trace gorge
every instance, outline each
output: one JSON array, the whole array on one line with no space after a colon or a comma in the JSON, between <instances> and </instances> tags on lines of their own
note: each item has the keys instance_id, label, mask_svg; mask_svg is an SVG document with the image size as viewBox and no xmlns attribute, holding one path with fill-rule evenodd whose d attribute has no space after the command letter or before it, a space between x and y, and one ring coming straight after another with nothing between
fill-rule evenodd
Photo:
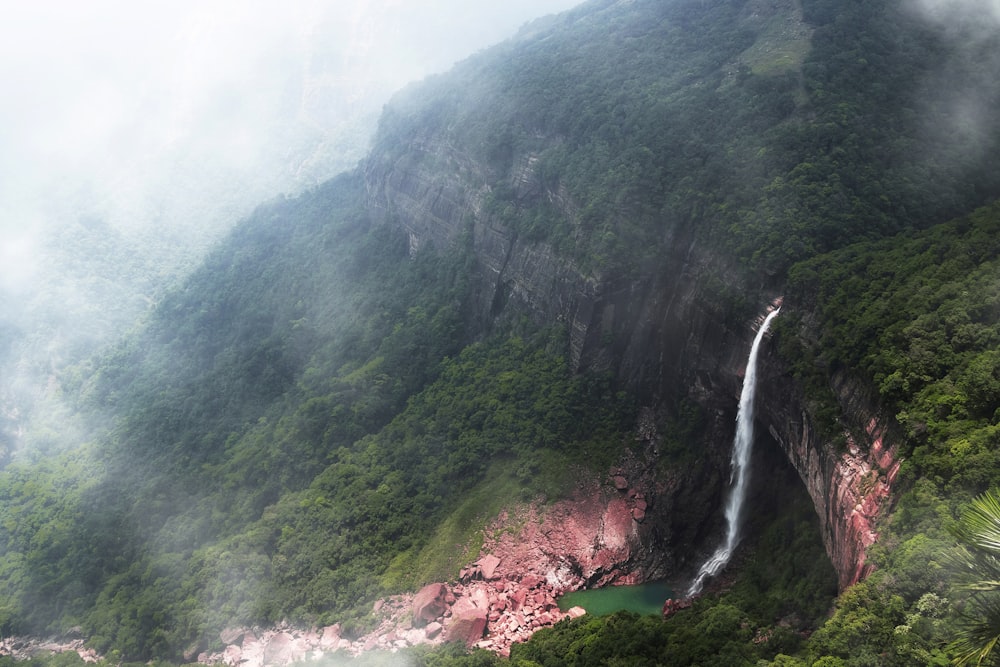
<instances>
[{"instance_id":1,"label":"gorge","mask_svg":"<svg viewBox=\"0 0 1000 667\"><path fill-rule=\"evenodd\" d=\"M78 630L96 652L134 660L282 662L315 650L352 653L456 640L447 660L553 664L572 654L583 664L607 664L615 658L661 664L905 665L941 662L963 600L939 556L952 544L942 527L969 497L1000 480L996 420L1000 372L996 262L1000 220L1000 118L957 112L954 91L969 92L967 110L1000 102L997 36L962 41L892 0L590 1L567 13L529 24L513 39L399 92L385 108L371 150L358 167L295 197L260 204L143 323L106 350L53 376L52 389L72 407L24 436L46 456L16 460L0 473L0 628L5 636ZM663 579L706 584L699 599L668 617L567 618L554 601L566 591ZM756 432L744 515L724 510L735 472L733 428L747 384L756 392L739 432ZM698 572L722 537L727 570Z\"/></svg>"}]
</instances>

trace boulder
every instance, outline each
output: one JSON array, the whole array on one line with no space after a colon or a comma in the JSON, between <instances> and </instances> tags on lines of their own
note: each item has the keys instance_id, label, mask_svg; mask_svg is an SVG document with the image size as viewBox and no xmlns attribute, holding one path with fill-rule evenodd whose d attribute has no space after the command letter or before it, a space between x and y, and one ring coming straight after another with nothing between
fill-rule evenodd
<instances>
[{"instance_id":1,"label":"boulder","mask_svg":"<svg viewBox=\"0 0 1000 667\"><path fill-rule=\"evenodd\" d=\"M527 588L516 588L509 598L513 609L517 609L523 606L525 602L527 594Z\"/></svg>"},{"instance_id":2,"label":"boulder","mask_svg":"<svg viewBox=\"0 0 1000 667\"><path fill-rule=\"evenodd\" d=\"M342 627L339 623L324 628L319 643L320 647L325 650L331 650L338 646L341 636Z\"/></svg>"},{"instance_id":3,"label":"boulder","mask_svg":"<svg viewBox=\"0 0 1000 667\"><path fill-rule=\"evenodd\" d=\"M286 632L280 632L271 637L264 649L263 655L264 665L281 665L289 663L296 658L294 648L294 639L292 635Z\"/></svg>"},{"instance_id":4,"label":"boulder","mask_svg":"<svg viewBox=\"0 0 1000 667\"><path fill-rule=\"evenodd\" d=\"M441 583L435 583L424 586L414 597L412 605L413 622L416 627L422 627L441 616L448 607L446 600L448 592L447 586Z\"/></svg>"},{"instance_id":5,"label":"boulder","mask_svg":"<svg viewBox=\"0 0 1000 667\"><path fill-rule=\"evenodd\" d=\"M234 645L228 645L223 653L222 662L229 667L235 667L243 661L242 649L238 646Z\"/></svg>"},{"instance_id":6,"label":"boulder","mask_svg":"<svg viewBox=\"0 0 1000 667\"><path fill-rule=\"evenodd\" d=\"M434 639L439 636L443 628L442 624L436 621L428 624L425 629L425 634L426 638L430 639Z\"/></svg>"},{"instance_id":7,"label":"boulder","mask_svg":"<svg viewBox=\"0 0 1000 667\"><path fill-rule=\"evenodd\" d=\"M494 578L497 566L501 563L501 559L493 554L488 554L479 560L477 563L481 571L483 579L490 580Z\"/></svg>"},{"instance_id":8,"label":"boulder","mask_svg":"<svg viewBox=\"0 0 1000 667\"><path fill-rule=\"evenodd\" d=\"M475 597L466 597L458 600L452 608L452 616L448 628L447 637L449 641L460 641L470 646L481 640L487 625L488 604L477 604Z\"/></svg>"},{"instance_id":9,"label":"boulder","mask_svg":"<svg viewBox=\"0 0 1000 667\"><path fill-rule=\"evenodd\" d=\"M230 627L223 630L218 634L222 643L227 645L240 643L244 634L244 630L240 628L234 628Z\"/></svg>"}]
</instances>

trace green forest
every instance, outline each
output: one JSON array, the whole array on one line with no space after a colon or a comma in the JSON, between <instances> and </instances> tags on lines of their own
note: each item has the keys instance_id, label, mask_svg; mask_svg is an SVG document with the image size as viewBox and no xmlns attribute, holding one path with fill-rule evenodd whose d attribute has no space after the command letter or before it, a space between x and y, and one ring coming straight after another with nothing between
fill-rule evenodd
<instances>
[{"instance_id":1,"label":"green forest","mask_svg":"<svg viewBox=\"0 0 1000 667\"><path fill-rule=\"evenodd\" d=\"M771 345L838 448L841 421L830 378L842 372L870 387L878 409L891 416L902 465L868 560L875 568L866 579L839 593L813 507L800 487L792 504L775 498L757 519L726 581L668 618L627 613L567 620L539 631L505 657L455 644L352 658L328 655L319 664L496 665L732 665L804 667L1000 664L1000 648L975 662L1000 634L1000 504L991 492L1000 487L1000 119L1000 34L963 15L945 30L899 0L695 0L592 2L528 25L517 37L399 92L383 113L371 153L362 165L303 194L264 202L221 241L192 275L162 298L147 319L108 348L61 371L50 411L40 410L19 451L0 470L0 634L46 636L77 630L108 664L182 664L191 647L218 648L220 629L236 626L341 624L346 637L372 629L374 600L456 577L480 546L484 526L510 503L566 499L582 479L599 478L637 447L636 424L643 409L654 409L664 442L663 479L711 466L702 450L714 404L698 405L686 386L669 396L617 373L626 341L599 340L602 363L587 366L574 357L572 323L497 297L480 253L481 227L499 228L572 268L582 284L640 285L681 240L711 257L696 268L723 327L750 321L775 293L786 299ZM396 170L436 174L427 187L482 192L479 208L465 208L450 246L413 246L402 211L383 202L372 175ZM69 652L24 662L67 667L83 660ZM533 165L529 184L518 177L528 155Z\"/></svg>"}]
</instances>

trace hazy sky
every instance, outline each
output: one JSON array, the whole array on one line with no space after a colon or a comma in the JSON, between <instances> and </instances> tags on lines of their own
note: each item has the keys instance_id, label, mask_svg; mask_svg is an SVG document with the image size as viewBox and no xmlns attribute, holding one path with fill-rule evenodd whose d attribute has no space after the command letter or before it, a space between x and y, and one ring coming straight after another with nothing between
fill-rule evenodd
<instances>
[{"instance_id":1,"label":"hazy sky","mask_svg":"<svg viewBox=\"0 0 1000 667\"><path fill-rule=\"evenodd\" d=\"M355 127L379 108L390 92L513 34L525 21L577 5L577 0L276 0L35 0L7 5L0 28L0 210L0 289L24 279L39 223L74 215L100 217L114 224L168 224L202 215L202 200L236 211L262 198L328 177L327 170L343 168L337 157L355 157L361 148ZM355 141L342 152L339 143Z\"/></svg>"},{"instance_id":2,"label":"hazy sky","mask_svg":"<svg viewBox=\"0 0 1000 667\"><path fill-rule=\"evenodd\" d=\"M0 28L0 308L0 450L6 434L16 432L35 398L48 390L53 372L128 331L164 290L194 267L211 242L259 204L280 194L293 194L356 164L364 154L379 111L393 91L513 35L524 22L577 5L578 0L29 0L5 3Z\"/></svg>"}]
</instances>

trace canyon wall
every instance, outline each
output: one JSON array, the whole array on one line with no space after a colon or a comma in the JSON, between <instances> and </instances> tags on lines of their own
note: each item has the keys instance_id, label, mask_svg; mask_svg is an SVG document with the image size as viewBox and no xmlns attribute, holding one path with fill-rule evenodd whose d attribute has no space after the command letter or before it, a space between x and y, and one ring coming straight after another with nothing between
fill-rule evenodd
<instances>
[{"instance_id":1,"label":"canyon wall","mask_svg":"<svg viewBox=\"0 0 1000 667\"><path fill-rule=\"evenodd\" d=\"M412 254L430 247L443 251L461 245L475 252L478 283L469 310L479 331L511 313L529 315L541 323L563 322L569 330L571 361L577 369L611 370L623 385L637 391L647 405L670 405L680 398L694 399L711 417L702 455L683 474L647 485L657 507L639 533L652 546L642 568L652 575L684 569L716 532L734 413L748 351L755 332L755 320L779 295L780 286L756 284L730 259L679 221L664 231L663 252L652 264L630 267L624 276L610 271L585 271L545 243L527 240L487 212L485 203L498 176L455 145L429 133L411 138L403 150L389 154L375 150L365 167L369 209L407 233ZM837 377L835 389L843 409L846 438L823 436L813 422L806 397L769 344L764 346L757 421L780 445L807 488L819 518L824 541L843 588L865 575L865 548L876 539L875 522L888 497L898 465L886 436L887 421L876 413L870 397L846 377ZM578 216L573 203L564 190L547 188L535 170L537 155L517 155L509 172L501 175L525 207L544 200L573 222ZM644 475L656 465L652 455L631 473Z\"/></svg>"},{"instance_id":2,"label":"canyon wall","mask_svg":"<svg viewBox=\"0 0 1000 667\"><path fill-rule=\"evenodd\" d=\"M840 423L822 428L808 409L808 400L780 358L771 352L762 362L763 375L759 379L758 420L779 444L805 484L819 518L823 542L837 572L841 590L865 577L871 567L865 561L865 550L877 540L877 523L881 513L888 509L892 500L891 490L901 464L893 436L893 422L888 416L880 413L869 389L844 373L834 373L831 385L841 412Z\"/></svg>"}]
</instances>

